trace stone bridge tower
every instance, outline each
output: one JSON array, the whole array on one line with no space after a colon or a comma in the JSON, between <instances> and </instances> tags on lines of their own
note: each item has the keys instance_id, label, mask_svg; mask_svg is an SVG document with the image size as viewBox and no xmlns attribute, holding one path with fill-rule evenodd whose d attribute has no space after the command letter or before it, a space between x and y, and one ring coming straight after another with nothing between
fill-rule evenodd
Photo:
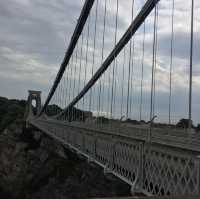
<instances>
[{"instance_id":1,"label":"stone bridge tower","mask_svg":"<svg viewBox=\"0 0 200 199\"><path fill-rule=\"evenodd\" d=\"M29 116L33 116L34 115L32 102L35 100L35 112L36 110L35 114L38 115L41 109L41 91L37 91L29 90L29 92L28 90L29 94L27 102L27 110L28 108L27 112L28 116L27 114L28 118Z\"/></svg>"}]
</instances>

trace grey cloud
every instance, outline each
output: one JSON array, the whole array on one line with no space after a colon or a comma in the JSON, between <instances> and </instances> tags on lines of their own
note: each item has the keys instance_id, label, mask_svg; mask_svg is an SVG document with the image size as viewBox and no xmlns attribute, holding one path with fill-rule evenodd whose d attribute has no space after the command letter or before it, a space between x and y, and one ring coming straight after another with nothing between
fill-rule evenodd
<instances>
[{"instance_id":1,"label":"grey cloud","mask_svg":"<svg viewBox=\"0 0 200 199\"><path fill-rule=\"evenodd\" d=\"M19 92L13 92L13 88L9 86L12 82L15 86L15 81L22 82L24 78L24 85L21 83L16 84L16 86L22 90L23 95L19 95L26 98L26 94L27 90L32 88L44 90L46 92L44 88L45 84L36 87L37 83L39 77L39 83L42 77L47 82L49 82L49 87L52 82L52 80L55 76L55 71L57 71L66 50L72 32L76 23L76 19L80 13L81 5L80 1L61 1L57 2L53 1L45 2L47 1L27 1L27 4L23 4L19 1L9 0L0 2L0 22L1 26L0 33L1 55L0 53L1 83L2 81L1 95L11 96L15 93L17 98Z\"/></svg>"},{"instance_id":2,"label":"grey cloud","mask_svg":"<svg viewBox=\"0 0 200 199\"><path fill-rule=\"evenodd\" d=\"M0 22L1 26L0 33L0 90L2 95L14 98L26 98L28 89L39 89L43 91L43 98L44 100L52 83L63 58L78 18L83 2L79 0L61 0L57 1L51 0L47 2L46 0L26 0L24 4L19 0L0 1ZM165 75L168 75L170 50L170 41L171 37L170 26L166 32L159 34L158 47L158 61L159 67L157 76L160 89L157 94L157 101L160 113L167 112L168 92L168 85ZM174 63L176 66L179 80L175 80L181 85L183 80L183 69L181 65L187 66L189 54L189 32L175 31L175 46ZM149 111L149 90L151 78L152 54L152 44L153 32L151 28L153 12L146 27L147 35L150 36L146 38L145 47L145 67L144 76L146 85L145 95L147 96L145 102L145 110ZM114 47L115 19L114 9L113 5L109 5L112 11L107 13L105 44L104 59ZM134 85L139 87L141 74L141 55L142 27L138 32L135 38L136 46L134 72ZM95 71L100 67L101 60L103 22L103 8L102 5L99 9L96 50L95 59ZM118 24L118 40L128 27L131 14L130 2L122 3L121 9ZM174 102L177 114L182 112L180 107L184 106L184 111L187 112L184 104L188 97L188 89L183 87L174 86ZM90 49L88 59L88 73L91 73L94 27L94 10L93 8L91 20L89 45ZM198 54L199 50L199 33L195 34L194 75L197 79L197 88L198 86L198 77L200 74ZM81 58L83 66L86 60L86 38L84 36L83 55L80 59L80 46L81 40L79 40L78 59L77 69L80 63L79 62ZM127 55L126 60L125 89L127 89L129 43L126 48ZM123 52L118 56L118 74L122 74ZM198 99L200 96L196 94L194 100L194 108L200 108L198 104ZM135 89L138 91L133 94L137 103L139 100L139 89ZM169 9L166 5L161 5L160 12L164 12ZM117 102L120 103L122 99L120 98L121 90L117 92ZM72 75L71 80L79 78L77 73ZM81 77L81 86L84 87L84 74ZM161 15L160 24L166 15ZM117 80L120 84L122 78L120 75ZM84 35L86 35L87 29L86 25ZM87 81L91 74L88 74ZM196 120L198 120L196 113Z\"/></svg>"}]
</instances>

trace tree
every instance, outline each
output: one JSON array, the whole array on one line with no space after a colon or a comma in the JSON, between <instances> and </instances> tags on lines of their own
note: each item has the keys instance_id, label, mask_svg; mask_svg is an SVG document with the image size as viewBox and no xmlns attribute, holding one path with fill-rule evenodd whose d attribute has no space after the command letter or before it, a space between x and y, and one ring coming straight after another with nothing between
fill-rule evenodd
<instances>
[{"instance_id":1,"label":"tree","mask_svg":"<svg viewBox=\"0 0 200 199\"><path fill-rule=\"evenodd\" d=\"M176 125L178 128L188 128L189 127L189 119L184 119L184 118L180 119L180 121ZM192 124L192 127L193 127L193 124ZM194 123L192 122L192 123Z\"/></svg>"},{"instance_id":2,"label":"tree","mask_svg":"<svg viewBox=\"0 0 200 199\"><path fill-rule=\"evenodd\" d=\"M14 122L18 119L23 119L24 115L24 113L26 105L26 101L22 100L16 100L14 99L10 100L6 98L0 97L0 131L2 131L8 126Z\"/></svg>"}]
</instances>

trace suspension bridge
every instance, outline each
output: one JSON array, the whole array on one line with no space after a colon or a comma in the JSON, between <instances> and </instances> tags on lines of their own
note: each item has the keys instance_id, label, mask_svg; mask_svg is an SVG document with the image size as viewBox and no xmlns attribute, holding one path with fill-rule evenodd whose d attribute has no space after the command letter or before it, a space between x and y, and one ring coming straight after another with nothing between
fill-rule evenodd
<instances>
[{"instance_id":1,"label":"suspension bridge","mask_svg":"<svg viewBox=\"0 0 200 199\"><path fill-rule=\"evenodd\" d=\"M186 2L182 0L132 0L124 2L117 0L85 0L78 20L62 63L51 88L45 100L41 100L41 91L29 91L28 104L26 113L28 125L32 125L74 151L86 157L89 162L93 162L104 168L104 172L113 174L131 186L131 192L141 192L148 196L185 195L191 195L200 194L200 135L195 127L199 120L198 99L198 79L196 73L198 62L196 58L197 49L196 45L199 21L196 11L198 10L197 1L191 0ZM178 55L184 51L182 58ZM36 106L31 105L34 100Z\"/></svg>"}]
</instances>

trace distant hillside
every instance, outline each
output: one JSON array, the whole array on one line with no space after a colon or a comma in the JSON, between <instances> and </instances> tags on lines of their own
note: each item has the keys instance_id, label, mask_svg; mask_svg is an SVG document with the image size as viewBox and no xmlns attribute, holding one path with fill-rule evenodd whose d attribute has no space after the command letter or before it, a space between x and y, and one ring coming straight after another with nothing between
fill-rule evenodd
<instances>
[{"instance_id":1,"label":"distant hillside","mask_svg":"<svg viewBox=\"0 0 200 199\"><path fill-rule=\"evenodd\" d=\"M9 125L16 121L16 120L23 119L25 109L26 105L26 101L25 100L21 100L9 99L2 97L0 97L0 132L2 131Z\"/></svg>"}]
</instances>

